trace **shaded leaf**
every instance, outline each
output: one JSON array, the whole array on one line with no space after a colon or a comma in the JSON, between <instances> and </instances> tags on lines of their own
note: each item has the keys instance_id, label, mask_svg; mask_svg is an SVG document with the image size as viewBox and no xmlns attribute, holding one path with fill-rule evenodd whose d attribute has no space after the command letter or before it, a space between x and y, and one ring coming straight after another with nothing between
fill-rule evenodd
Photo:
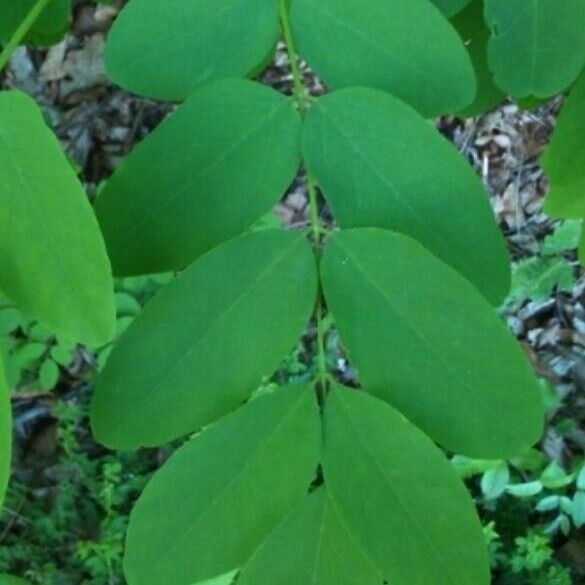
<instances>
[{"instance_id":1,"label":"shaded leaf","mask_svg":"<svg viewBox=\"0 0 585 585\"><path fill-rule=\"evenodd\" d=\"M207 82L229 77L245 77L265 61L266 55L274 49L279 35L278 6L276 0L223 0L220 7L216 0L164 0L132 0L120 14L109 35L105 53L106 68L112 80L126 89L139 94L158 99L181 100L187 97L193 89Z\"/></svg>"},{"instance_id":2,"label":"shaded leaf","mask_svg":"<svg viewBox=\"0 0 585 585\"><path fill-rule=\"evenodd\" d=\"M0 214L0 286L5 294L20 309L43 322L57 333L65 334L89 345L96 345L108 341L114 333L115 319L113 288L110 267L98 226L86 196L55 137L45 124L40 111L32 99L20 92L1 92L0 97L0 195L4 200Z\"/></svg>"},{"instance_id":3,"label":"shaded leaf","mask_svg":"<svg viewBox=\"0 0 585 585\"><path fill-rule=\"evenodd\" d=\"M177 451L148 485L132 512L128 533L125 572L129 585L182 585L210 578L241 566L286 513L303 498L316 471L319 456L321 437L319 414L312 387L305 386L280 389L274 394L257 399L204 431Z\"/></svg>"},{"instance_id":4,"label":"shaded leaf","mask_svg":"<svg viewBox=\"0 0 585 585\"><path fill-rule=\"evenodd\" d=\"M503 91L517 98L528 97L546 98L563 91L574 82L585 64L585 3L581 0L491 0L485 0L485 18L492 32L488 48L489 60L497 84Z\"/></svg>"},{"instance_id":5,"label":"shaded leaf","mask_svg":"<svg viewBox=\"0 0 585 585\"><path fill-rule=\"evenodd\" d=\"M294 37L300 54L326 83L336 89L352 86L366 86L387 91L408 102L427 117L456 111L468 105L473 99L475 92L475 79L469 58L455 31L439 12L433 8L427 0L369 0L366 11L362 0L291 0L291 18Z\"/></svg>"},{"instance_id":6,"label":"shaded leaf","mask_svg":"<svg viewBox=\"0 0 585 585\"><path fill-rule=\"evenodd\" d=\"M456 113L461 117L471 117L488 112L503 102L506 96L495 84L488 63L487 45L490 37L490 31L485 22L483 12L483 0L472 0L471 4L455 17L452 22L468 51L475 71L477 82L477 91L475 99L471 104Z\"/></svg>"},{"instance_id":7,"label":"shaded leaf","mask_svg":"<svg viewBox=\"0 0 585 585\"><path fill-rule=\"evenodd\" d=\"M118 342L98 380L92 411L92 422L95 436L106 445L121 448L158 445L195 430L225 414L240 404L260 385L263 376L271 375L288 352L292 349L311 315L316 296L316 273L314 257L303 235L274 230L251 233L219 247L201 258L151 300Z\"/></svg>"},{"instance_id":8,"label":"shaded leaf","mask_svg":"<svg viewBox=\"0 0 585 585\"><path fill-rule=\"evenodd\" d=\"M357 367L360 379L368 391L388 401L442 445L455 452L477 458L503 459L517 454L536 441L542 431L543 407L535 376L520 348L489 304L466 280L408 237L378 229L353 229L330 237L322 262L322 277L325 295L351 362Z\"/></svg>"},{"instance_id":9,"label":"shaded leaf","mask_svg":"<svg viewBox=\"0 0 585 585\"><path fill-rule=\"evenodd\" d=\"M300 119L290 99L265 86L245 80L225 80L198 90L184 105L149 136L128 156L105 186L96 202L96 212L102 228L115 273L122 276L181 269L197 257L218 244L242 233L277 202L293 179L300 162Z\"/></svg>"},{"instance_id":10,"label":"shaded leaf","mask_svg":"<svg viewBox=\"0 0 585 585\"><path fill-rule=\"evenodd\" d=\"M273 531L256 551L242 572L238 581L238 585L339 585L381 585L382 577L362 551L358 547L339 519L330 501L325 489L321 488L309 496L283 520L281 524Z\"/></svg>"},{"instance_id":11,"label":"shaded leaf","mask_svg":"<svg viewBox=\"0 0 585 585\"><path fill-rule=\"evenodd\" d=\"M499 304L508 293L510 282L509 258L503 237L498 228L483 185L470 166L448 142L411 108L393 97L377 91L365 89L350 89L337 92L319 100L312 108L307 118L303 141L303 149L308 167L317 180L331 206L335 218L341 227L381 227L405 233L417 239L431 251L467 277L495 304Z\"/></svg>"},{"instance_id":12,"label":"shaded leaf","mask_svg":"<svg viewBox=\"0 0 585 585\"><path fill-rule=\"evenodd\" d=\"M513 268L512 298L520 300L529 299L536 301L548 299L555 290L570 292L575 284L576 278L572 266L562 258L548 258L535 257L522 261Z\"/></svg>"},{"instance_id":13,"label":"shaded leaf","mask_svg":"<svg viewBox=\"0 0 585 585\"><path fill-rule=\"evenodd\" d=\"M585 217L585 142L584 138L585 134L585 72L573 88L558 118L557 125L550 142L541 159L541 164L551 184L550 191L545 202L545 212L553 216L563 218L580 218Z\"/></svg>"},{"instance_id":14,"label":"shaded leaf","mask_svg":"<svg viewBox=\"0 0 585 585\"><path fill-rule=\"evenodd\" d=\"M326 404L323 467L325 481L335 508L351 535L382 571L388 583L406 583L414 585L487 585L490 580L487 553L481 527L472 500L450 464L438 448L422 433L391 407L361 392L336 388L331 393Z\"/></svg>"}]
</instances>

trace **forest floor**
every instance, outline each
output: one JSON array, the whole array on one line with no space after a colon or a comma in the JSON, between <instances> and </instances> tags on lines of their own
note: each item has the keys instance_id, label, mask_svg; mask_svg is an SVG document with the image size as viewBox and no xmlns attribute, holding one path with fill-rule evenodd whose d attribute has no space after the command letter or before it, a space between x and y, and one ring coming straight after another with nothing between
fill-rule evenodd
<instances>
[{"instance_id":1,"label":"forest floor","mask_svg":"<svg viewBox=\"0 0 585 585\"><path fill-rule=\"evenodd\" d=\"M574 508L585 450L585 275L577 263L574 249L581 226L576 222L559 223L543 214L542 205L549 185L537 162L553 128L562 101L558 99L528 112L509 102L486 116L465 120L447 117L437 121L438 128L467 158L486 185L494 213L506 237L514 262L514 288L501 312L541 378L548 409L548 427L533 466L476 463L475 471L463 471L486 523L497 583L557 585L585 583L585 538L578 529L580 518ZM19 572L36 583L63 585L89 583L108 585L121 584L120 561L128 510L150 474L168 456L170 449L128 454L110 454L93 443L86 426L86 408L93 374L101 362L89 348L70 348L69 356L40 374L54 341L48 332L36 340L33 324L21 320L3 325L0 310L0 323L8 353L22 354L23 348L42 345L13 366L13 399L17 440L14 482L6 512L0 518L0 572ZM142 140L176 106L137 98L107 83L102 56L105 35L117 12L116 7L79 2L69 36L62 43L47 50L17 49L1 87L22 89L38 101L84 183L90 200L133 146ZM161 282L146 278L118 283L119 329L124 329ZM285 226L301 226L309 219L302 175L274 211ZM287 56L280 49L262 81L290 93ZM287 376L302 376L306 365L301 346L283 367ZM332 342L332 359L341 378L350 380L353 374L340 349ZM509 485L526 486L539 480L545 485L542 490L516 498ZM306 69L306 81L315 96L325 92L325 87ZM472 463L455 458L461 469ZM572 571L568 582L564 566ZM504 518L513 528L501 526Z\"/></svg>"}]
</instances>

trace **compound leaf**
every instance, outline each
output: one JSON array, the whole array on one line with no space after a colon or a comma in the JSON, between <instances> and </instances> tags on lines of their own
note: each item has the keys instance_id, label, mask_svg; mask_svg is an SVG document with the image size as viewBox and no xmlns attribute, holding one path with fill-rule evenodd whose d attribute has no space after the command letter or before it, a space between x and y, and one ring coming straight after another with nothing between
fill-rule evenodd
<instances>
[{"instance_id":1,"label":"compound leaf","mask_svg":"<svg viewBox=\"0 0 585 585\"><path fill-rule=\"evenodd\" d=\"M405 233L420 241L431 251L463 274L479 288L495 305L505 298L510 286L510 265L505 243L496 223L483 185L472 169L453 147L410 107L394 97L375 90L353 88L333 93L319 100L312 108L307 118L303 142L303 150L308 167L320 185L340 227L381 227Z\"/></svg>"},{"instance_id":2,"label":"compound leaf","mask_svg":"<svg viewBox=\"0 0 585 585\"><path fill-rule=\"evenodd\" d=\"M504 101L506 95L495 84L488 62L487 47L490 36L490 31L485 22L483 11L483 0L473 0L464 10L452 19L452 23L460 35L468 51L475 70L477 82L477 93L474 101L465 108L457 112L457 115L464 117L472 117L490 111Z\"/></svg>"},{"instance_id":3,"label":"compound leaf","mask_svg":"<svg viewBox=\"0 0 585 585\"><path fill-rule=\"evenodd\" d=\"M27 43L42 46L48 46L59 42L64 35L69 26L71 10L71 0L52 0L41 13L23 40ZM10 38L38 0L0 0L0 41L7 42Z\"/></svg>"},{"instance_id":4,"label":"compound leaf","mask_svg":"<svg viewBox=\"0 0 585 585\"><path fill-rule=\"evenodd\" d=\"M105 186L96 204L96 212L102 228L115 273L119 275L131 275L180 269L214 246L243 232L276 203L294 177L300 162L300 119L290 99L265 86L245 80L224 80L197 90L182 107L136 147Z\"/></svg>"},{"instance_id":5,"label":"compound leaf","mask_svg":"<svg viewBox=\"0 0 585 585\"><path fill-rule=\"evenodd\" d=\"M316 269L313 255L303 235L276 230L267 230L252 233L224 244L202 257L154 298L121 337L98 380L92 412L94 434L104 444L119 448L158 445L195 430L225 414L243 402L261 383L263 376L271 375L292 348L308 322L316 297Z\"/></svg>"},{"instance_id":6,"label":"compound leaf","mask_svg":"<svg viewBox=\"0 0 585 585\"><path fill-rule=\"evenodd\" d=\"M360 379L369 392L388 401L439 443L455 452L482 459L501 459L516 455L538 439L543 421L543 407L535 377L520 348L489 304L466 280L431 254L415 241L403 235L378 229L355 229L332 235L324 254L322 268L324 292L350 359L358 370Z\"/></svg>"},{"instance_id":7,"label":"compound leaf","mask_svg":"<svg viewBox=\"0 0 585 585\"><path fill-rule=\"evenodd\" d=\"M326 585L380 585L383 579L371 562L355 543L339 519L324 488L321 488L309 496L296 508L292 511L256 551L241 574L238 581L238 585Z\"/></svg>"},{"instance_id":8,"label":"compound leaf","mask_svg":"<svg viewBox=\"0 0 585 585\"><path fill-rule=\"evenodd\" d=\"M583 73L573 88L559 116L556 128L542 158L541 164L549 179L551 185L549 194L545 203L545 210L548 214L562 218L585 218L585 73Z\"/></svg>"},{"instance_id":9,"label":"compound leaf","mask_svg":"<svg viewBox=\"0 0 585 585\"><path fill-rule=\"evenodd\" d=\"M427 117L456 111L466 106L473 100L476 88L473 70L469 57L460 39L448 21L426 0L369 0L366 10L362 0L291 0L291 17L293 32L300 54L331 87L338 88L360 85L388 91L408 102Z\"/></svg>"},{"instance_id":10,"label":"compound leaf","mask_svg":"<svg viewBox=\"0 0 585 585\"><path fill-rule=\"evenodd\" d=\"M115 310L111 271L105 248L96 220L86 196L56 138L44 123L41 112L31 98L20 92L1 92L0 97L0 196L3 200L0 215L0 287L8 298L23 311L42 321L56 332L92 346L103 344L112 337L115 327Z\"/></svg>"},{"instance_id":11,"label":"compound leaf","mask_svg":"<svg viewBox=\"0 0 585 585\"><path fill-rule=\"evenodd\" d=\"M197 87L207 82L229 77L245 77L266 61L266 56L275 49L279 33L278 4L276 0L222 0L221 5L215 0L132 0L120 14L109 35L105 51L106 68L113 81L130 91L156 99L183 100Z\"/></svg>"},{"instance_id":12,"label":"compound leaf","mask_svg":"<svg viewBox=\"0 0 585 585\"><path fill-rule=\"evenodd\" d=\"M0 353L0 510L1 510L5 492L7 486L10 473L11 455L11 437L12 433L11 412L11 406L9 393L4 372L3 361Z\"/></svg>"},{"instance_id":13,"label":"compound leaf","mask_svg":"<svg viewBox=\"0 0 585 585\"><path fill-rule=\"evenodd\" d=\"M492 33L488 48L489 61L497 84L503 91L517 98L529 97L546 98L561 92L574 82L585 64L585 2L581 0L507 0L485 0L485 17Z\"/></svg>"},{"instance_id":14,"label":"compound leaf","mask_svg":"<svg viewBox=\"0 0 585 585\"><path fill-rule=\"evenodd\" d=\"M433 0L433 2L443 13L448 19L452 17L463 10L470 2L470 0Z\"/></svg>"},{"instance_id":15,"label":"compound leaf","mask_svg":"<svg viewBox=\"0 0 585 585\"><path fill-rule=\"evenodd\" d=\"M325 410L323 468L325 483L337 512L354 539L382 571L384 579L391 583L407 583L413 585L487 585L490 581L488 558L481 526L471 499L452 466L432 441L391 407L359 391L335 388L329 396Z\"/></svg>"},{"instance_id":16,"label":"compound leaf","mask_svg":"<svg viewBox=\"0 0 585 585\"><path fill-rule=\"evenodd\" d=\"M305 495L316 472L321 446L321 434L319 414L313 390L310 386L277 389L273 394L258 398L204 431L177 451L155 476L141 496L130 518L125 563L125 573L130 585L182 585L204 580L242 566L266 536Z\"/></svg>"}]
</instances>

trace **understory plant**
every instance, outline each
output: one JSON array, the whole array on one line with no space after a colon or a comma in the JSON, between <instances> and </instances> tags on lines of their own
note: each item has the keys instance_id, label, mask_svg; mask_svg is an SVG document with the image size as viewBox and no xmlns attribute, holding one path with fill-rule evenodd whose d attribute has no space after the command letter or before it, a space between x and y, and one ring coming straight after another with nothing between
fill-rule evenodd
<instances>
[{"instance_id":1,"label":"understory plant","mask_svg":"<svg viewBox=\"0 0 585 585\"><path fill-rule=\"evenodd\" d=\"M508 96L532 102L571 90L565 118L581 106L579 76L585 64L585 5L584 1L467 0L228 0L131 0L118 16L105 47L106 68L113 82L145 97L182 102L176 111L131 152L100 191L93 214L79 183L33 101L19 92L0 93L0 188L9 203L0 207L0 289L14 305L72 339L95 347L108 343L115 333L115 304L110 269L119 277L180 271L147 305L116 342L97 381L90 419L96 439L113 450L152 447L189 437L150 481L131 514L123 568L129 585L195 585L218 577L244 585L488 584L491 574L484 534L472 499L441 448L474 459L505 460L524 453L540 438L544 415L538 382L524 354L495 311L510 289L510 260L481 181L457 151L427 122L432 116L479 114ZM547 153L546 165L557 200L582 196L583 167L567 165L563 152L583 156L582 137L571 134L568 121ZM300 170L305 178L309 212L308 224L299 230L259 229L257 221L276 204ZM313 377L256 393L295 345L310 321L316 333ZM270 61L280 39L288 53L293 89L290 97L254 80ZM325 349L333 326L359 379L358 387L343 386L329 366ZM6 46L20 43L55 3L38 0ZM317 99L305 87L301 57L332 91ZM327 205L335 223L324 220Z\"/></svg>"}]
</instances>

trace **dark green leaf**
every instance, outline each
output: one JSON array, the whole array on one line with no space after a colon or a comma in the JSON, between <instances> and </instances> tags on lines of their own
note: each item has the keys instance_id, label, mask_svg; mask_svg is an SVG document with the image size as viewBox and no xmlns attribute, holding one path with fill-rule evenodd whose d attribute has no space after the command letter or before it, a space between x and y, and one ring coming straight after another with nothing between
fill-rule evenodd
<instances>
[{"instance_id":1,"label":"dark green leaf","mask_svg":"<svg viewBox=\"0 0 585 585\"><path fill-rule=\"evenodd\" d=\"M365 9L363 0L291 0L291 17L294 37L300 53L326 82L335 88L360 85L389 91L412 105L424 115L428 117L459 110L471 103L475 94L475 80L470 60L454 29L427 0L369 0Z\"/></svg>"},{"instance_id":2,"label":"dark green leaf","mask_svg":"<svg viewBox=\"0 0 585 585\"><path fill-rule=\"evenodd\" d=\"M305 495L315 474L320 452L321 434L318 410L312 387L304 386L279 389L274 394L257 399L207 429L176 452L146 488L131 516L128 534L125 573L130 585L184 585L204 580L242 566L266 536Z\"/></svg>"},{"instance_id":3,"label":"dark green leaf","mask_svg":"<svg viewBox=\"0 0 585 585\"><path fill-rule=\"evenodd\" d=\"M96 204L96 209L116 274L125 275L180 269L214 246L243 232L276 203L294 177L300 162L300 119L291 101L270 88L246 80L225 80L198 90L184 105L131 153L104 188Z\"/></svg>"},{"instance_id":4,"label":"dark green leaf","mask_svg":"<svg viewBox=\"0 0 585 585\"><path fill-rule=\"evenodd\" d=\"M109 263L95 217L84 192L52 132L48 129L34 101L23 93L3 91L0 95L0 196L5 202L0 208L0 285L7 297L22 310L43 322L56 332L64 334L89 345L96 345L108 341L114 333L115 315L112 278Z\"/></svg>"},{"instance_id":5,"label":"dark green leaf","mask_svg":"<svg viewBox=\"0 0 585 585\"><path fill-rule=\"evenodd\" d=\"M322 275L325 294L350 359L357 368L362 382L368 391L388 401L437 441L452 451L478 458L502 459L515 455L537 440L541 432L543 413L539 389L531 368L518 345L489 304L468 282L413 240L402 235L377 229L356 229L331 236L323 258Z\"/></svg>"},{"instance_id":6,"label":"dark green leaf","mask_svg":"<svg viewBox=\"0 0 585 585\"><path fill-rule=\"evenodd\" d=\"M52 0L40 15L25 38L25 42L42 46L46 46L57 43L64 35L69 25L71 8L71 0ZM9 40L35 4L38 0L0 0L0 40L5 42Z\"/></svg>"},{"instance_id":7,"label":"dark green leaf","mask_svg":"<svg viewBox=\"0 0 585 585\"><path fill-rule=\"evenodd\" d=\"M382 577L362 551L358 547L339 519L330 501L325 489L321 488L306 498L297 508L293 510L256 551L240 576L237 585L381 585Z\"/></svg>"},{"instance_id":8,"label":"dark green leaf","mask_svg":"<svg viewBox=\"0 0 585 585\"><path fill-rule=\"evenodd\" d=\"M309 113L304 134L303 147L307 165L316 178L332 208L335 218L341 227L382 227L405 233L420 241L431 251L467 277L496 305L508 294L510 279L509 260L504 241L496 223L484 188L472 169L453 147L410 107L393 97L378 91L359 88L339 91L319 100Z\"/></svg>"},{"instance_id":9,"label":"dark green leaf","mask_svg":"<svg viewBox=\"0 0 585 585\"><path fill-rule=\"evenodd\" d=\"M182 100L196 87L207 82L229 77L245 77L265 61L266 55L274 50L279 34L278 7L277 0L222 0L221 5L215 0L132 0L124 9L110 32L105 53L106 67L112 80L126 89L142 95L159 99Z\"/></svg>"},{"instance_id":10,"label":"dark green leaf","mask_svg":"<svg viewBox=\"0 0 585 585\"><path fill-rule=\"evenodd\" d=\"M490 0L485 0L485 19L492 31L492 36L488 46L489 61L495 76L495 81L502 90L516 98L531 97L544 98L552 96L564 90L574 82L585 64L585 2L580 0Z\"/></svg>"},{"instance_id":11,"label":"dark green leaf","mask_svg":"<svg viewBox=\"0 0 585 585\"><path fill-rule=\"evenodd\" d=\"M435 5L441 10L446 17L450 18L460 12L468 5L471 0L432 0Z\"/></svg>"},{"instance_id":12,"label":"dark green leaf","mask_svg":"<svg viewBox=\"0 0 585 585\"><path fill-rule=\"evenodd\" d=\"M505 95L495 84L488 64L487 45L490 35L489 29L485 23L483 12L483 0L473 0L470 5L453 19L452 23L460 35L470 55L475 71L478 87L476 97L472 104L457 112L458 116L468 117L475 116L491 110L501 103L505 99Z\"/></svg>"},{"instance_id":13,"label":"dark green leaf","mask_svg":"<svg viewBox=\"0 0 585 585\"><path fill-rule=\"evenodd\" d=\"M546 200L545 209L547 213L556 217L567 218L580 218L585 217L585 73L583 73L573 88L559 116L557 125L550 142L542 158L541 164L548 177L551 184L550 192Z\"/></svg>"},{"instance_id":14,"label":"dark green leaf","mask_svg":"<svg viewBox=\"0 0 585 585\"><path fill-rule=\"evenodd\" d=\"M12 432L11 413L11 406L8 388L5 380L2 356L0 354L0 509L2 509L3 500L10 472L11 455L11 436Z\"/></svg>"},{"instance_id":15,"label":"dark green leaf","mask_svg":"<svg viewBox=\"0 0 585 585\"><path fill-rule=\"evenodd\" d=\"M422 433L391 407L361 392L337 388L331 392L326 405L323 468L326 484L337 512L356 542L374 561L389 583L416 585L487 585L490 581L487 552L481 528L472 500L450 464L436 446Z\"/></svg>"},{"instance_id":16,"label":"dark green leaf","mask_svg":"<svg viewBox=\"0 0 585 585\"><path fill-rule=\"evenodd\" d=\"M309 319L316 298L316 271L314 257L303 235L274 230L253 233L227 243L202 257L154 298L120 339L98 380L92 415L95 436L105 444L119 448L158 445L195 430L228 412L244 401L261 382L263 376L271 375L288 352L293 348Z\"/></svg>"}]
</instances>

